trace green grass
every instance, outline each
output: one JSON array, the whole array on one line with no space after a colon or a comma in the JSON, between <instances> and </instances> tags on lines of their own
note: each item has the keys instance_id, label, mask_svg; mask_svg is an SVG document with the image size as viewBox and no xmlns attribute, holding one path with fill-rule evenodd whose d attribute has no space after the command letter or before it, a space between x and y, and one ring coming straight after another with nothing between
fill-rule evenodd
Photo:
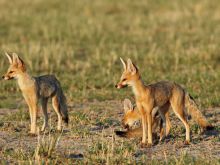
<instances>
[{"instance_id":1,"label":"green grass","mask_svg":"<svg viewBox=\"0 0 220 165\"><path fill-rule=\"evenodd\" d=\"M113 86L119 81L122 71L122 65L118 57L131 58L138 67L145 83L150 83L162 80L168 80L177 82L186 88L202 108L220 106L220 16L220 5L219 0L196 0L188 1L140 0L136 1L130 0L68 0L64 1L56 0L35 0L31 1L25 0L0 0L0 75L4 74L8 67L8 61L4 55L5 51L18 53L23 59L32 75L55 74L61 83L69 104L111 100L122 100L126 97L133 97L131 89L116 90ZM119 125L116 119L112 118L106 114L98 114L104 109L94 105L90 110L95 111L97 116L92 116L90 112L71 112L71 133L81 136L91 136L88 126L93 125L101 127L109 127L114 124ZM126 157L133 153L134 148L128 149L131 144L126 144L122 150L107 148L112 142L100 141L90 147L85 161L100 163L132 163L134 159ZM22 101L22 96L15 81L0 81L0 108L20 109L17 113L5 117L4 121L14 120L19 123L22 119L28 121L28 113L22 114L27 108ZM186 155L179 158L171 158L171 164L188 164L188 160L194 164L199 164L203 162ZM16 154L21 153L22 159L30 159L30 155L25 155L20 149ZM115 156L114 160L109 160L109 152ZM13 151L5 150L6 154L13 155ZM193 132L199 132L197 127L193 126ZM96 148L103 145L100 151ZM81 128L82 124L88 127ZM208 160L203 164L209 164Z\"/></svg>"}]
</instances>

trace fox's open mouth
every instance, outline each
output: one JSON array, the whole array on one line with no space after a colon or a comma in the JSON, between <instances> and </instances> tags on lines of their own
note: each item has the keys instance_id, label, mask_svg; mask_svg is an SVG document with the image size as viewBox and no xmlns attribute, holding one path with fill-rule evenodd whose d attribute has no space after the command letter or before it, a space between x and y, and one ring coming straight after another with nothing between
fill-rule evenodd
<instances>
[{"instance_id":1,"label":"fox's open mouth","mask_svg":"<svg viewBox=\"0 0 220 165\"><path fill-rule=\"evenodd\" d=\"M11 77L7 80L13 80L14 78L15 77Z\"/></svg>"},{"instance_id":2,"label":"fox's open mouth","mask_svg":"<svg viewBox=\"0 0 220 165\"><path fill-rule=\"evenodd\" d=\"M122 85L121 88L124 88L128 86L129 85Z\"/></svg>"},{"instance_id":3,"label":"fox's open mouth","mask_svg":"<svg viewBox=\"0 0 220 165\"><path fill-rule=\"evenodd\" d=\"M120 85L122 84L114 86L119 89L124 88L128 86L127 84L125 85Z\"/></svg>"},{"instance_id":4,"label":"fox's open mouth","mask_svg":"<svg viewBox=\"0 0 220 165\"><path fill-rule=\"evenodd\" d=\"M10 80L14 79L14 77L4 77L3 80Z\"/></svg>"}]
</instances>

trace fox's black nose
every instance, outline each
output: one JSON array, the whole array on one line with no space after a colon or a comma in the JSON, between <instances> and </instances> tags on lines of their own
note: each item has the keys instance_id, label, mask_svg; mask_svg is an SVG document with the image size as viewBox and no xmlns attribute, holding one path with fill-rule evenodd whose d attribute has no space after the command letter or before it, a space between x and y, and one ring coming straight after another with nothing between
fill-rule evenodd
<instances>
[{"instance_id":1,"label":"fox's black nose","mask_svg":"<svg viewBox=\"0 0 220 165\"><path fill-rule=\"evenodd\" d=\"M116 84L115 87L116 88L119 86Z\"/></svg>"},{"instance_id":2,"label":"fox's black nose","mask_svg":"<svg viewBox=\"0 0 220 165\"><path fill-rule=\"evenodd\" d=\"M6 76L2 76L2 79L6 78L4 77Z\"/></svg>"},{"instance_id":3,"label":"fox's black nose","mask_svg":"<svg viewBox=\"0 0 220 165\"><path fill-rule=\"evenodd\" d=\"M124 127L125 129L129 130L129 128L130 128L128 124L125 124Z\"/></svg>"}]
</instances>

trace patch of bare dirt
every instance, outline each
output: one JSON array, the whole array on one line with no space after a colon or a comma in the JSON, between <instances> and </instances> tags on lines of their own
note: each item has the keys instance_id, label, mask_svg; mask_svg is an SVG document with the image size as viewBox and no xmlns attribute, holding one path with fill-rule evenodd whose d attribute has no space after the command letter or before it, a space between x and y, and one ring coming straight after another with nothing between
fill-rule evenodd
<instances>
[{"instance_id":1,"label":"patch of bare dirt","mask_svg":"<svg viewBox=\"0 0 220 165\"><path fill-rule=\"evenodd\" d=\"M58 155L72 159L83 159L89 147L93 145L103 137L111 139L112 136L115 136L115 141L133 141L137 146L141 139L126 139L118 137L113 134L113 131L121 129L120 123L123 113L121 102L117 101L110 101L100 102L96 101L91 103L87 102L82 104L76 104L69 107L70 116L75 114L84 112L90 116L90 120L94 120L94 124L84 125L82 124L87 121L85 118L78 121L82 122L81 127L88 130L88 134L76 133L74 126L65 129L58 143L56 150ZM150 148L141 149L140 147L133 153L137 160L140 159L141 155L146 154L149 159L167 159L171 156L177 156L185 152L195 157L214 158L220 158L220 138L219 134L220 114L220 108L210 108L203 111L208 119L216 128L215 130L207 132L204 134L199 134L192 131L191 137L192 141L190 145L184 145L183 141L185 137L185 133L183 125L175 115L171 114L171 121L172 125L171 132L171 136L167 138L162 142L157 144ZM16 113L18 109L0 109L1 126L0 129L0 159L6 159L5 151L9 152L12 151L16 152L21 149L25 153L33 154L36 148L38 141L38 137L33 137L28 135L29 127L29 121L4 121L3 117L12 113ZM8 161L16 161L12 157L8 157ZM99 122L99 118L103 118L103 123ZM56 127L56 122L51 123ZM192 125L193 121L190 121L190 125ZM41 134L41 138L45 135ZM51 109L51 114L54 114Z\"/></svg>"}]
</instances>

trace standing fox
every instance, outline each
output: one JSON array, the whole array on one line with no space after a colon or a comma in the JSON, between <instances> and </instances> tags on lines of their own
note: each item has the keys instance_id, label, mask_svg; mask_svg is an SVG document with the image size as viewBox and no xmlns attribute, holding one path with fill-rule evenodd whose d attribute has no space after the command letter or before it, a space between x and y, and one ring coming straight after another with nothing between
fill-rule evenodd
<instances>
[{"instance_id":1,"label":"standing fox","mask_svg":"<svg viewBox=\"0 0 220 165\"><path fill-rule=\"evenodd\" d=\"M59 82L54 75L46 75L37 77L33 77L28 74L26 70L26 67L22 59L15 53L14 52L11 57L8 53L5 53L8 58L10 65L6 74L2 77L4 80L17 79L18 83L19 86L22 92L24 98L27 104L28 104L31 122L31 126L30 131L31 134L36 134L37 132L36 124L38 107L37 105L40 100L44 116L44 122L41 131L44 131L48 124L47 103L49 98L52 98L52 105L58 117L58 124L57 128L60 132L61 130L62 120L63 118L64 122L68 124L68 113L67 109L66 100Z\"/></svg>"},{"instance_id":2,"label":"standing fox","mask_svg":"<svg viewBox=\"0 0 220 165\"><path fill-rule=\"evenodd\" d=\"M131 86L135 97L137 107L141 114L142 126L143 130L142 143L143 146L146 145L146 140L148 135L148 145L151 146L152 144L152 114L153 108L157 107L162 108L165 106L171 106L174 112L183 123L185 127L186 131L186 139L185 143L189 145L190 139L190 128L186 118L186 114L185 107L187 108L188 112L192 117L202 128L209 129L213 128L198 109L194 101L186 91L179 85L175 83L165 81L159 82L145 86L142 80L138 70L136 66L132 62L129 58L127 61L127 64L121 59L124 69L120 81L115 87L119 89L127 86Z\"/></svg>"},{"instance_id":3,"label":"standing fox","mask_svg":"<svg viewBox=\"0 0 220 165\"><path fill-rule=\"evenodd\" d=\"M116 131L116 133L118 136L130 138L133 137L141 137L141 136L143 133L142 128L136 128L131 130L130 128L137 122L140 121L141 117L141 115L139 111L138 111L136 107L134 107L129 99L125 99L124 102L124 115L122 120L122 124L124 128L128 128L126 132L122 131ZM168 109L169 111L169 106L167 106L163 108L165 109L160 109L161 112L163 117L160 116L158 108L154 108L152 112L152 128L154 133L156 133L155 131L159 125L160 135L160 141L166 136L168 135L171 127L171 124L169 118L169 114ZM161 118L165 118L167 124L166 127L166 135L164 135L163 124L163 119ZM166 117L165 115L166 113Z\"/></svg>"}]
</instances>

